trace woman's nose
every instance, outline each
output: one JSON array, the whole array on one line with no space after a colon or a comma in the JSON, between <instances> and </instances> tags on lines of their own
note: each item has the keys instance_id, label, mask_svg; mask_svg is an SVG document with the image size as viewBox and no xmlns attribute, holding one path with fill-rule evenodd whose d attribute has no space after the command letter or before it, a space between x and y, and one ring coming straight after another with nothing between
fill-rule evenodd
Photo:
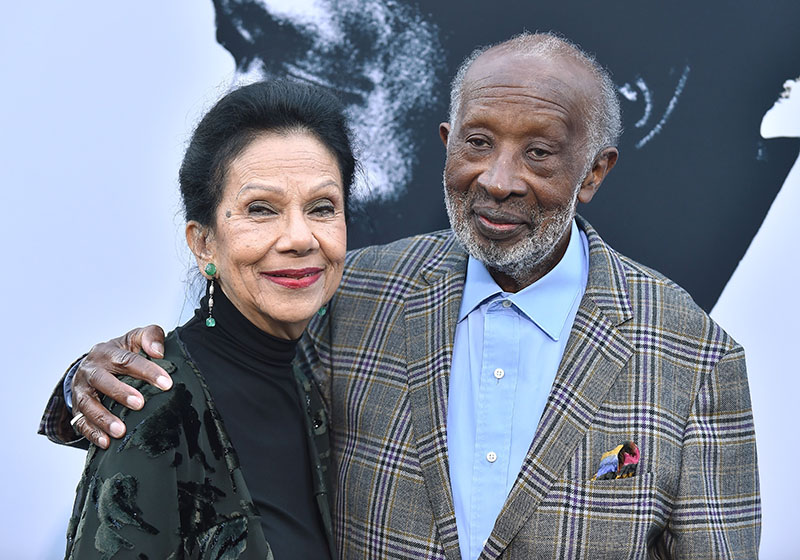
<instances>
[{"instance_id":1,"label":"woman's nose","mask_svg":"<svg viewBox=\"0 0 800 560\"><path fill-rule=\"evenodd\" d=\"M290 213L287 217L284 227L276 247L280 251L286 251L304 254L315 250L319 248L319 243L315 235L311 225L303 213Z\"/></svg>"}]
</instances>

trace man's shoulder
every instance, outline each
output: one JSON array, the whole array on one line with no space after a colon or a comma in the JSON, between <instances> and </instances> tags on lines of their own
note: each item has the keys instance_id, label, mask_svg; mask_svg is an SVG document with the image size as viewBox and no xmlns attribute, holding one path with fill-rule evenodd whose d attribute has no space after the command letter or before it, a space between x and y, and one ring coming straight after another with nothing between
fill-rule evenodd
<instances>
[{"instance_id":1,"label":"man's shoulder","mask_svg":"<svg viewBox=\"0 0 800 560\"><path fill-rule=\"evenodd\" d=\"M689 293L677 283L661 272L621 253L612 249L619 258L623 266L623 270L627 279L634 282L648 284L659 287L661 289L672 298L686 306L699 309Z\"/></svg>"},{"instance_id":2,"label":"man's shoulder","mask_svg":"<svg viewBox=\"0 0 800 560\"><path fill-rule=\"evenodd\" d=\"M655 328L664 333L670 332L682 340L707 344L710 339L727 352L738 345L694 300L690 294L677 283L662 273L616 251L599 238L596 231L589 227L585 229L590 241L590 275L587 290L605 310L623 320L627 317L636 328Z\"/></svg>"},{"instance_id":3,"label":"man's shoulder","mask_svg":"<svg viewBox=\"0 0 800 560\"><path fill-rule=\"evenodd\" d=\"M629 288L629 293L633 301L641 305L651 305L655 304L670 310L680 310L684 313L707 315L705 311L699 306L685 289L664 274L631 258L617 252L624 271Z\"/></svg>"},{"instance_id":4,"label":"man's shoulder","mask_svg":"<svg viewBox=\"0 0 800 560\"><path fill-rule=\"evenodd\" d=\"M400 275L408 277L416 274L426 265L445 266L455 263L465 258L465 254L456 241L450 228L437 231L408 237L385 244L369 246L348 252L345 267L345 281L351 276L365 274L375 276Z\"/></svg>"},{"instance_id":5,"label":"man's shoulder","mask_svg":"<svg viewBox=\"0 0 800 560\"><path fill-rule=\"evenodd\" d=\"M623 255L619 255L625 271L629 294L635 322L639 325L647 323L666 335L670 333L672 338L683 346L697 346L705 352L711 347L715 349L713 353L720 359L726 353L742 350L737 342L701 307L695 302L690 293L664 274Z\"/></svg>"}]
</instances>

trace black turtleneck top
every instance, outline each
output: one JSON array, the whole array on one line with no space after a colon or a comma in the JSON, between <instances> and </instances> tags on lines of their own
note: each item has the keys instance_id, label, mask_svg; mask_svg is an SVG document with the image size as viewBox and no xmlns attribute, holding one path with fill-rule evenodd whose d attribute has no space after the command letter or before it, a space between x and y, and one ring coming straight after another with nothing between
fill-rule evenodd
<instances>
[{"instance_id":1,"label":"black turtleneck top","mask_svg":"<svg viewBox=\"0 0 800 560\"><path fill-rule=\"evenodd\" d=\"M291 364L294 357L297 341L280 339L261 331L243 316L218 288L214 296L213 313L217 326L207 328L204 321L208 315L207 298L203 299L193 318L180 328L178 334L192 360L203 375L240 461L241 469L254 502L261 516L262 527L276 560L299 559L329 559L330 555L323 527L312 490L311 460L308 449L303 415Z\"/></svg>"}]
</instances>

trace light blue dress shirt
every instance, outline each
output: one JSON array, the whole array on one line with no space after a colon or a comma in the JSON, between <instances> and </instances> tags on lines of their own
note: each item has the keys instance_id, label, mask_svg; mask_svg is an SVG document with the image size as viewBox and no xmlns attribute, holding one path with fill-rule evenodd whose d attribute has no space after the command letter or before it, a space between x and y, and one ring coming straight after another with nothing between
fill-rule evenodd
<instances>
[{"instance_id":1,"label":"light blue dress shirt","mask_svg":"<svg viewBox=\"0 0 800 560\"><path fill-rule=\"evenodd\" d=\"M461 554L465 560L476 559L479 555L521 467L535 433L565 348L588 278L588 241L573 220L568 247L560 262L544 277L517 293L503 293L482 263L470 257L456 331L448 397L447 434L450 474Z\"/></svg>"}]
</instances>

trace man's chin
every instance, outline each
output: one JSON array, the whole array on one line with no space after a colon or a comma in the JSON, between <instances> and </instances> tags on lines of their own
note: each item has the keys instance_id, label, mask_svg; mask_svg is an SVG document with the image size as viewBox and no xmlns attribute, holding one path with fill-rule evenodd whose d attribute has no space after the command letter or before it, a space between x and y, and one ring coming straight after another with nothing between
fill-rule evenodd
<instances>
[{"instance_id":1,"label":"man's chin","mask_svg":"<svg viewBox=\"0 0 800 560\"><path fill-rule=\"evenodd\" d=\"M485 233L480 228L472 226L469 231L469 237L471 244L479 250L487 254L493 254L502 255L510 252L514 252L515 248L523 244L530 234L528 228L523 226L502 234L494 234L497 232Z\"/></svg>"},{"instance_id":2,"label":"man's chin","mask_svg":"<svg viewBox=\"0 0 800 560\"><path fill-rule=\"evenodd\" d=\"M501 272L513 278L525 278L537 269L541 264L549 259L557 248L559 244L548 244L544 246L531 245L529 237L514 238L500 241L487 238L476 233L473 227L466 236L456 235L468 254L485 265L490 270Z\"/></svg>"},{"instance_id":3,"label":"man's chin","mask_svg":"<svg viewBox=\"0 0 800 560\"><path fill-rule=\"evenodd\" d=\"M516 253L515 249L520 242L518 238L499 240L491 239L478 233L474 229L470 231L467 239L462 239L462 243L467 251L470 255L488 266L495 268L505 268L511 265L509 255Z\"/></svg>"}]
</instances>

